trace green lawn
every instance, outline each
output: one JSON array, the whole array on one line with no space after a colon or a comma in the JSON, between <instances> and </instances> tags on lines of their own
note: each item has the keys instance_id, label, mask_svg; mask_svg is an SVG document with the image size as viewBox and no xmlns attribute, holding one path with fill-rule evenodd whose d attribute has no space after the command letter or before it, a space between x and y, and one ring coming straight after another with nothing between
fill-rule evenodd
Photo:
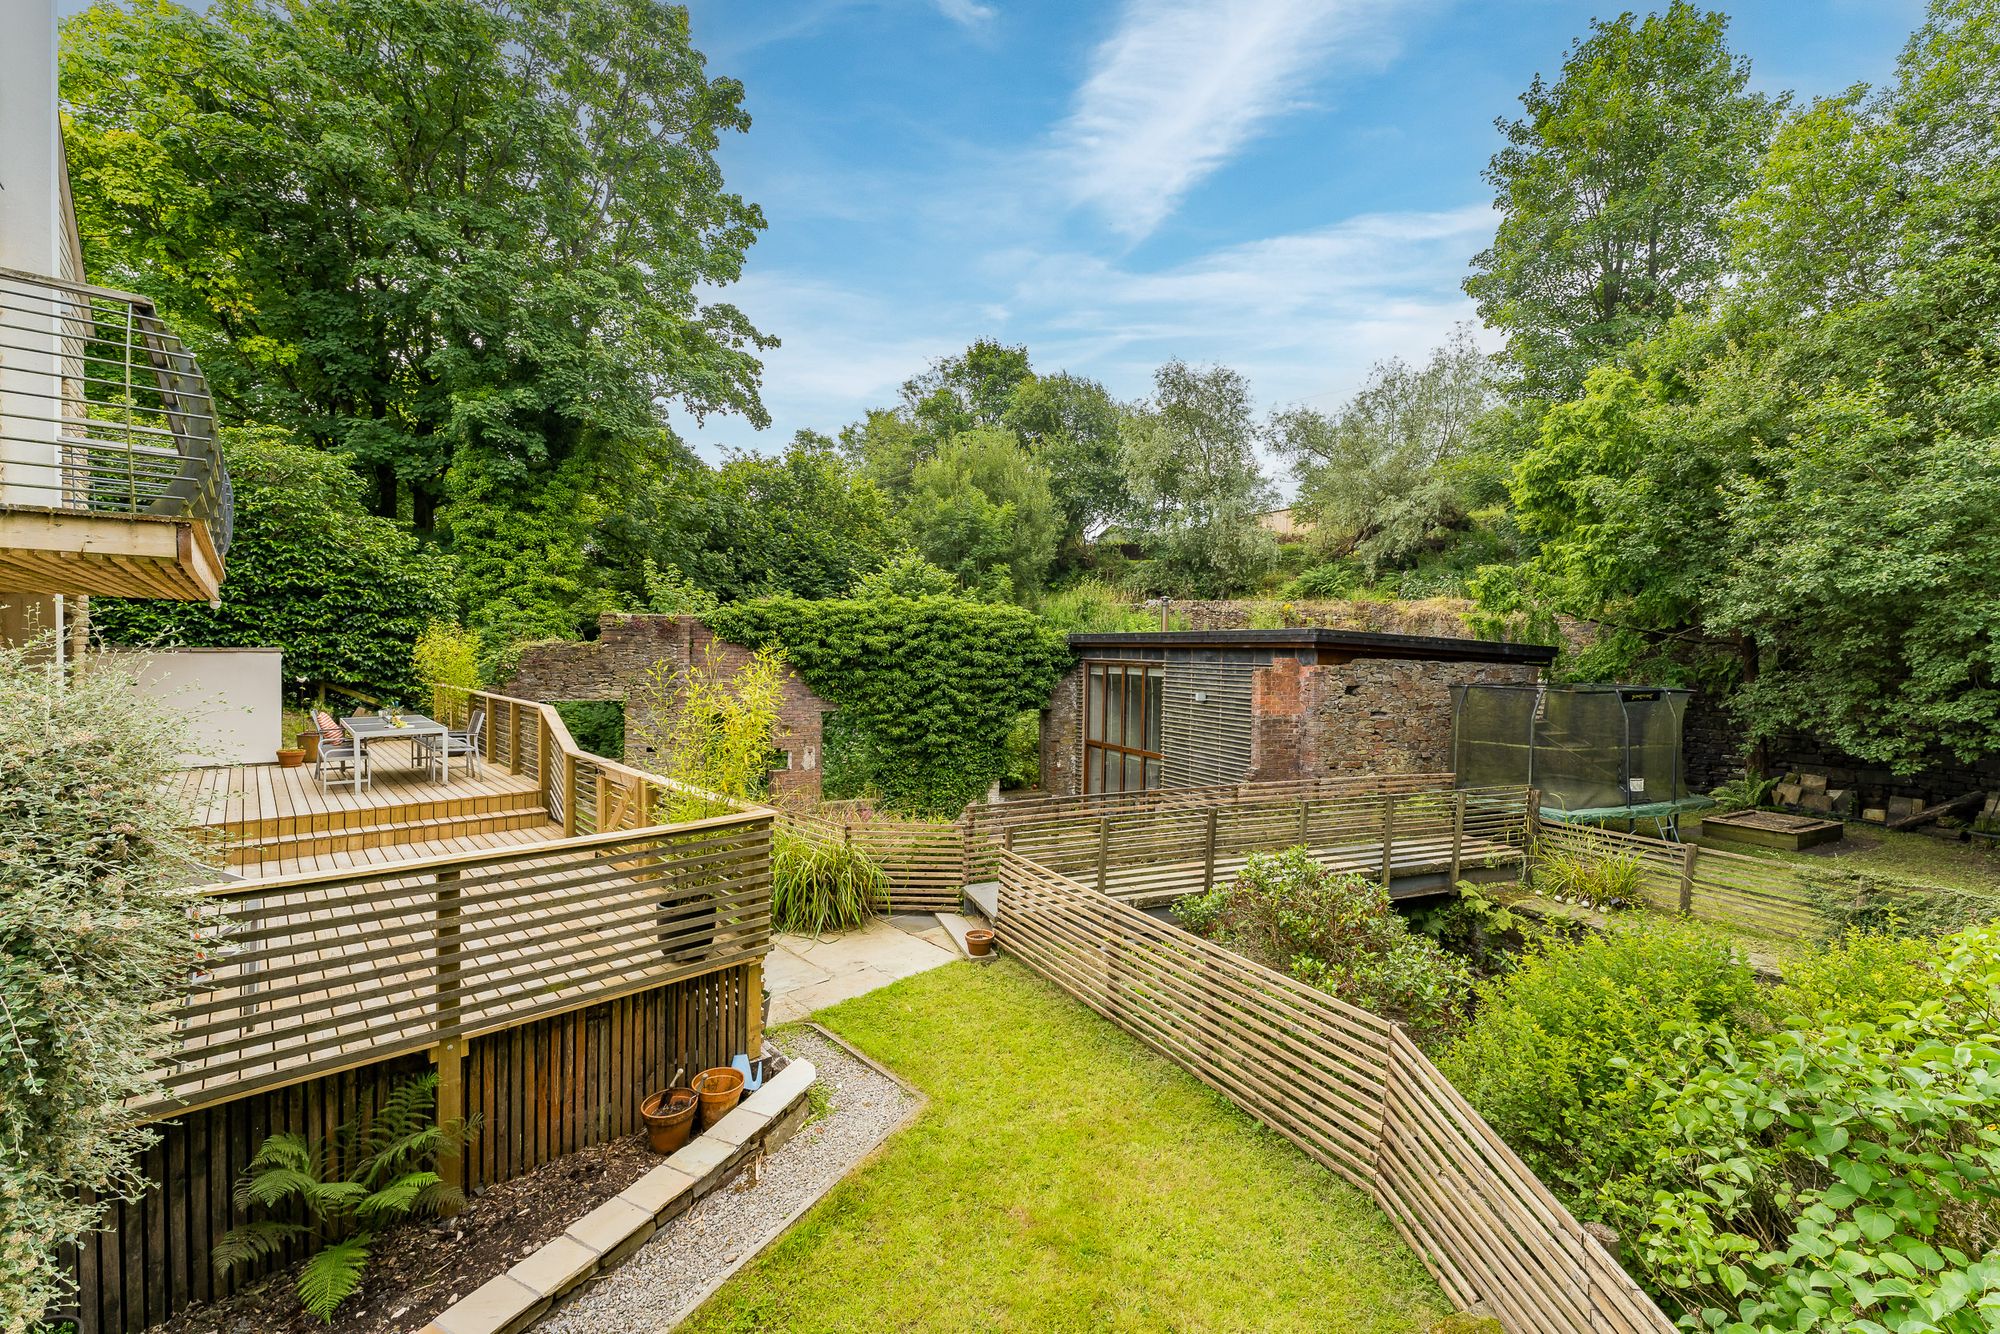
<instances>
[{"instance_id":1,"label":"green lawn","mask_svg":"<svg viewBox=\"0 0 2000 1334\"><path fill-rule=\"evenodd\" d=\"M951 964L821 1012L816 1019L929 1095L921 1117L832 1192L767 1253L731 1281L683 1327L689 1331L1068 1330L1260 1330L1425 1331L1451 1307L1373 1204L1177 1069L1008 959L987 967Z\"/></svg>"}]
</instances>

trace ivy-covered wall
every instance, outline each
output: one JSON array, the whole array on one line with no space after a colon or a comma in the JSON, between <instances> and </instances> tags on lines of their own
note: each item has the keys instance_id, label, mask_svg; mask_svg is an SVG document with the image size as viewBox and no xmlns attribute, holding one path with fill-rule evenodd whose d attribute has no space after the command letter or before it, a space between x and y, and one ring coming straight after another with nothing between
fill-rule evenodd
<instances>
[{"instance_id":1,"label":"ivy-covered wall","mask_svg":"<svg viewBox=\"0 0 2000 1334\"><path fill-rule=\"evenodd\" d=\"M1002 773L1007 733L1021 711L1042 708L1072 659L1063 637L1025 609L944 596L811 600L781 596L729 604L707 615L708 625L722 638L754 648L777 647L802 678L842 714L844 724L871 753L869 771L888 805L905 813L952 816Z\"/></svg>"}]
</instances>

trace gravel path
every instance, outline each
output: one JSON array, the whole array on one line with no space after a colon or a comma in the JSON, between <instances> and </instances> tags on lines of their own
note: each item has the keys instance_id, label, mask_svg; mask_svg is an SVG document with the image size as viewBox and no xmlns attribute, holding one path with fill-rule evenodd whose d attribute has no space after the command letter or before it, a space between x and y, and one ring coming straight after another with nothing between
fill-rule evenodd
<instances>
[{"instance_id":1,"label":"gravel path","mask_svg":"<svg viewBox=\"0 0 2000 1334\"><path fill-rule=\"evenodd\" d=\"M832 1105L830 1113L810 1123L790 1141L728 1187L699 1201L611 1273L597 1280L537 1328L547 1334L599 1334L606 1330L656 1331L688 1315L711 1283L778 1233L802 1203L814 1198L889 1135L914 1106L914 1099L893 1082L808 1029L787 1037L781 1048L789 1055L810 1060Z\"/></svg>"}]
</instances>

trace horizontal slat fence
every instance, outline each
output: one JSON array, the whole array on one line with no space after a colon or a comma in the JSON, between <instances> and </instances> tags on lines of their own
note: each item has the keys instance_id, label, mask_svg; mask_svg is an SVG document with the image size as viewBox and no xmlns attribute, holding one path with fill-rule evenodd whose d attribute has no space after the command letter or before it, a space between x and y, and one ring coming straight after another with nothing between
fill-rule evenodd
<instances>
[{"instance_id":1,"label":"horizontal slat fence","mask_svg":"<svg viewBox=\"0 0 2000 1334\"><path fill-rule=\"evenodd\" d=\"M964 830L959 822L932 822L909 820L853 811L831 802L812 811L786 811L779 816L782 827L799 837L821 845L850 844L884 872L889 888L889 911L901 913L948 912L959 910L966 882Z\"/></svg>"},{"instance_id":2,"label":"horizontal slat fence","mask_svg":"<svg viewBox=\"0 0 2000 1334\"><path fill-rule=\"evenodd\" d=\"M1675 1327L1464 1101L1415 1045L1385 1021L1144 914L1008 849L1000 854L999 936L1002 946L1047 979L1214 1088L1377 1201L1455 1302L1464 1307L1484 1300L1513 1334L1671 1334Z\"/></svg>"},{"instance_id":3,"label":"horizontal slat fence","mask_svg":"<svg viewBox=\"0 0 2000 1334\"><path fill-rule=\"evenodd\" d=\"M465 855L210 887L192 893L209 956L173 1013L181 1049L162 1080L161 1108L224 1098L358 1062L373 1061L760 957L769 939L771 813L763 812Z\"/></svg>"},{"instance_id":4,"label":"horizontal slat fence","mask_svg":"<svg viewBox=\"0 0 2000 1334\"><path fill-rule=\"evenodd\" d=\"M557 1158L640 1130L638 1105L646 1093L666 1085L678 1069L698 1070L723 1063L747 1046L757 997L753 969L737 966L506 1028L471 1039L464 1059L465 1109L482 1123L463 1165L468 1188L505 1181ZM323 1139L349 1119L374 1113L395 1084L432 1068L424 1053L410 1053L209 1105L158 1124L161 1138L141 1163L154 1188L138 1201L108 1203L104 1226L68 1257L79 1285L77 1304L66 1314L83 1334L135 1334L196 1304L222 1298L305 1256L310 1243L294 1242L265 1263L217 1275L208 1257L215 1239L250 1216L233 1205L232 1188L265 1136L281 1130Z\"/></svg>"},{"instance_id":5,"label":"horizontal slat fence","mask_svg":"<svg viewBox=\"0 0 2000 1334\"><path fill-rule=\"evenodd\" d=\"M1556 851L1596 858L1617 855L1636 857L1643 867L1643 892L1651 907L1780 938L1820 934L1828 925L1794 868L1776 859L1669 842L1641 835L1575 823L1541 821L1536 837L1538 852Z\"/></svg>"}]
</instances>

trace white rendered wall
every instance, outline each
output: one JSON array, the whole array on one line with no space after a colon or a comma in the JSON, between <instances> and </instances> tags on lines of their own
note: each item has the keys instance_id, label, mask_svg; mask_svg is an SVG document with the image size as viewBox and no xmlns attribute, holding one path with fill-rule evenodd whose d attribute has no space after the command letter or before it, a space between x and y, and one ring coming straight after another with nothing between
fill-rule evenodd
<instances>
[{"instance_id":1,"label":"white rendered wall","mask_svg":"<svg viewBox=\"0 0 2000 1334\"><path fill-rule=\"evenodd\" d=\"M277 649L194 649L114 650L105 655L111 665L135 675L134 707L154 709L179 719L189 747L177 762L184 767L275 762L275 752L282 743L282 652Z\"/></svg>"},{"instance_id":2,"label":"white rendered wall","mask_svg":"<svg viewBox=\"0 0 2000 1334\"><path fill-rule=\"evenodd\" d=\"M46 276L65 275L71 222L68 214L57 102L55 0L0 0L0 175L0 267ZM55 506L61 498L55 423L49 419L50 395L58 392L59 349L53 304L45 319L38 310L11 313L10 321L26 322L28 329L11 331L7 341L16 345L0 364L0 436L0 485L0 504Z\"/></svg>"}]
</instances>

